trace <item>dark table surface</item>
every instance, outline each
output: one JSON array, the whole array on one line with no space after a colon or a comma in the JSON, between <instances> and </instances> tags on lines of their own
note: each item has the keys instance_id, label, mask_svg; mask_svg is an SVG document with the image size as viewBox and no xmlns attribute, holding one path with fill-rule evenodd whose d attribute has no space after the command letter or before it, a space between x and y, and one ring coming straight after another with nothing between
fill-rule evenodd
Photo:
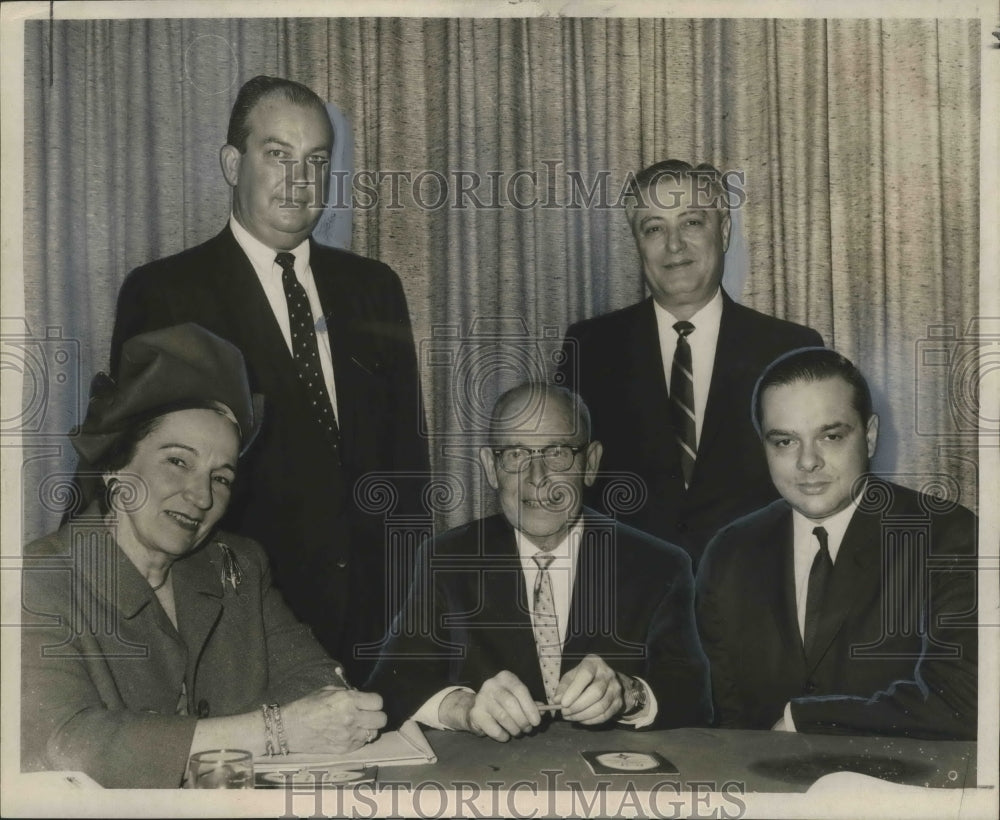
<instances>
[{"instance_id":1,"label":"dark table surface","mask_svg":"<svg viewBox=\"0 0 1000 820\"><path fill-rule=\"evenodd\" d=\"M676 784L679 790L694 788L691 783L714 784L714 791L722 791L726 784L738 783L745 792L805 792L821 775L850 770L900 784L935 787L974 788L976 776L976 745L972 742L801 734L777 732L690 728L647 732L622 729L590 730L555 720L528 736L501 743L464 733L429 730L425 733L439 760L434 765L381 767L378 783L418 784L429 779L446 786L458 782L472 782L484 785L502 780L507 786L521 781L536 784L539 792L577 788L592 790L607 781L611 790L627 788L629 781L636 790L647 790L666 780ZM580 752L657 752L676 767L677 773L635 773L593 774L583 756Z\"/></svg>"}]
</instances>

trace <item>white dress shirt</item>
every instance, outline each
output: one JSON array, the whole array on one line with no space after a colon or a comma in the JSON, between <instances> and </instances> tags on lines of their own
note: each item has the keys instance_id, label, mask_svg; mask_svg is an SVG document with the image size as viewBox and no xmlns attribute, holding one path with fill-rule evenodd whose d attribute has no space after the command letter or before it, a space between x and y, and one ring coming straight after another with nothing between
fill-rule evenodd
<instances>
[{"instance_id":1,"label":"white dress shirt","mask_svg":"<svg viewBox=\"0 0 1000 820\"><path fill-rule=\"evenodd\" d=\"M804 639L804 629L806 612L809 574L815 557L819 551L819 542L812 530L821 525L826 530L831 564L835 564L844 535L857 507L856 502L852 501L848 507L819 523L811 520L793 509L793 549L796 609L800 636Z\"/></svg>"},{"instance_id":2,"label":"white dress shirt","mask_svg":"<svg viewBox=\"0 0 1000 820\"><path fill-rule=\"evenodd\" d=\"M565 538L552 549L546 552L553 557L548 569L552 589L558 630L561 644L565 645L573 586L583 527L581 522L577 521L570 529ZM524 575L529 605L533 598L534 587L540 570L533 556L544 552L536 546L519 530L515 530L515 539ZM534 629L534 611L531 615L532 625Z\"/></svg>"},{"instance_id":3,"label":"white dress shirt","mask_svg":"<svg viewBox=\"0 0 1000 820\"><path fill-rule=\"evenodd\" d=\"M283 271L275 260L278 251L264 244L250 234L231 213L229 224L234 237L249 259L259 280L288 348L289 352L293 353L287 301L282 280ZM295 256L294 266L296 277L306 292L316 331L320 363L324 381L335 415L338 416L337 400L332 356L326 319L310 266L310 247L308 238L290 252Z\"/></svg>"},{"instance_id":4,"label":"white dress shirt","mask_svg":"<svg viewBox=\"0 0 1000 820\"><path fill-rule=\"evenodd\" d=\"M691 349L696 433L696 443L700 439L712 375L723 308L722 289L718 289L714 297L688 320L696 328L686 337ZM665 380L669 392L673 359L679 335L672 326L679 320L653 300Z\"/></svg>"},{"instance_id":5,"label":"white dress shirt","mask_svg":"<svg viewBox=\"0 0 1000 820\"><path fill-rule=\"evenodd\" d=\"M800 637L804 640L804 629L806 613L809 574L815 557L819 551L819 540L813 533L814 528L821 526L826 530L828 550L830 554L831 564L835 564L843 538L857 508L857 503L855 499L848 507L819 523L809 519L797 511L793 510L793 553L796 611ZM789 701L785 707L780 728L786 731L796 731Z\"/></svg>"},{"instance_id":6,"label":"white dress shirt","mask_svg":"<svg viewBox=\"0 0 1000 820\"><path fill-rule=\"evenodd\" d=\"M578 520L571 528L563 540L547 553L554 557L548 567L560 640L565 645L576 568L583 531L582 521ZM515 529L515 538L524 577L529 605L533 599L534 585L540 570L533 556L542 551L522 533ZM467 687L449 686L439 691L425 702L412 717L430 728L447 729L439 720L440 705L448 694L456 690L473 691ZM646 691L647 706L644 710L629 718L619 719L619 722L641 728L652 723L657 713L657 701L649 685L642 678L637 678ZM534 612L530 613L534 628Z\"/></svg>"}]
</instances>

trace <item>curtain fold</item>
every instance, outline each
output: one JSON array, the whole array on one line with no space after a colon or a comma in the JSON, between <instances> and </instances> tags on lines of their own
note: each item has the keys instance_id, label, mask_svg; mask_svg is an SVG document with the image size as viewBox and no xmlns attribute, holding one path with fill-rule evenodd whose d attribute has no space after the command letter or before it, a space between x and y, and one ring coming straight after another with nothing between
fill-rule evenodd
<instances>
[{"instance_id":1,"label":"curtain fold","mask_svg":"<svg viewBox=\"0 0 1000 820\"><path fill-rule=\"evenodd\" d=\"M963 337L978 308L979 22L975 20L505 19L311 19L55 21L26 23L24 269L27 323L35 335L50 326L78 344L79 367L52 393L38 452L26 454L24 530L27 539L51 529L59 516L40 488L55 471L72 472L72 451L59 436L80 419L91 374L106 367L117 290L130 268L205 240L221 229L229 213L229 195L217 163L232 102L241 83L260 72L298 79L341 107L353 126L360 201L354 215L353 249L391 264L404 282L420 355L451 344L457 364L445 367L425 359L422 373L435 468L452 474L468 488L463 502L440 518L441 526L457 524L487 509L475 456L485 412L497 392L519 375L549 373L567 323L632 303L644 295L637 255L622 208L614 206L628 173L670 155L745 173L743 219L751 264L741 299L754 308L813 326L869 375L884 422L877 467L918 488L937 479L975 507L976 451L967 429L968 403L955 405L952 370L924 354L928 345L969 352Z\"/></svg>"}]
</instances>

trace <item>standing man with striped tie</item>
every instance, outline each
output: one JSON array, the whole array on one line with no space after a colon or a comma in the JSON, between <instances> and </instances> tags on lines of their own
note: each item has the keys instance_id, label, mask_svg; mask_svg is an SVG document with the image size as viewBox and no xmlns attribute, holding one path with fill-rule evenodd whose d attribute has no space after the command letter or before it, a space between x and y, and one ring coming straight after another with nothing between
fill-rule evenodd
<instances>
[{"instance_id":1,"label":"standing man with striped tie","mask_svg":"<svg viewBox=\"0 0 1000 820\"><path fill-rule=\"evenodd\" d=\"M696 565L706 543L721 526L776 497L754 431L744 411L755 381L764 366L783 351L823 343L815 330L764 315L738 304L720 287L731 226L727 194L720 173L711 166L666 159L638 173L627 214L651 297L637 305L574 324L568 329L559 376L564 384L579 391L592 411L595 434L604 444L603 479L595 485L593 504L635 526L687 549ZM604 490L623 478L634 487L634 496L615 509L623 494Z\"/></svg>"},{"instance_id":2,"label":"standing man with striped tie","mask_svg":"<svg viewBox=\"0 0 1000 820\"><path fill-rule=\"evenodd\" d=\"M373 663L354 652L357 644L379 642L393 613L388 611L384 520L359 508L353 492L359 478L369 472L408 474L408 483L400 483L397 512L421 511L419 476L428 472L427 447L421 435L419 379L407 305L399 278L386 264L318 244L309 236L322 214L334 133L322 100L311 89L287 79L259 76L247 81L236 96L220 158L223 176L232 190L232 213L221 233L203 244L134 270L121 286L110 363L116 372L123 343L136 333L191 321L234 343L244 354L253 391L265 394L264 421L257 446L244 464L226 520L227 528L259 540L268 551L276 582L291 608L356 681L364 681Z\"/></svg>"},{"instance_id":3,"label":"standing man with striped tie","mask_svg":"<svg viewBox=\"0 0 1000 820\"><path fill-rule=\"evenodd\" d=\"M949 739L975 739L977 723L976 517L956 501L932 497L868 473L880 426L865 378L851 362L831 349L809 347L781 356L764 371L754 394L752 414L774 482L782 498L722 529L707 547L697 578L698 627L710 661L717 722L726 727L845 734L880 734ZM939 475L927 476L939 487Z\"/></svg>"},{"instance_id":4,"label":"standing man with striped tie","mask_svg":"<svg viewBox=\"0 0 1000 820\"><path fill-rule=\"evenodd\" d=\"M711 718L707 665L695 631L690 560L682 550L582 507L582 490L596 477L603 448L591 435L589 412L576 394L549 384L524 383L500 396L493 411L489 443L479 451L487 482L498 492L501 513L451 530L424 547L416 579L388 646L366 687L383 695L391 724L412 716L430 727L468 731L502 741L527 733L551 715L589 727L614 722L638 728L700 725Z\"/></svg>"}]
</instances>

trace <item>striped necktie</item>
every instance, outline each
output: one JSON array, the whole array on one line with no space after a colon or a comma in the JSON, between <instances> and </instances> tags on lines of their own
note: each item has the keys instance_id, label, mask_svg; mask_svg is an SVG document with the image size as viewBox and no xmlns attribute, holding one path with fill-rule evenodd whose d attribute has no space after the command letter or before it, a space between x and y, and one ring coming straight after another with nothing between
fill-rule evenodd
<instances>
[{"instance_id":1,"label":"striped necktie","mask_svg":"<svg viewBox=\"0 0 1000 820\"><path fill-rule=\"evenodd\" d=\"M679 321L673 325L678 337L672 364L670 386L670 407L683 475L685 487L690 485L696 457L697 443L694 403L694 392L691 348L686 337L696 329L692 323L685 321Z\"/></svg>"}]
</instances>

